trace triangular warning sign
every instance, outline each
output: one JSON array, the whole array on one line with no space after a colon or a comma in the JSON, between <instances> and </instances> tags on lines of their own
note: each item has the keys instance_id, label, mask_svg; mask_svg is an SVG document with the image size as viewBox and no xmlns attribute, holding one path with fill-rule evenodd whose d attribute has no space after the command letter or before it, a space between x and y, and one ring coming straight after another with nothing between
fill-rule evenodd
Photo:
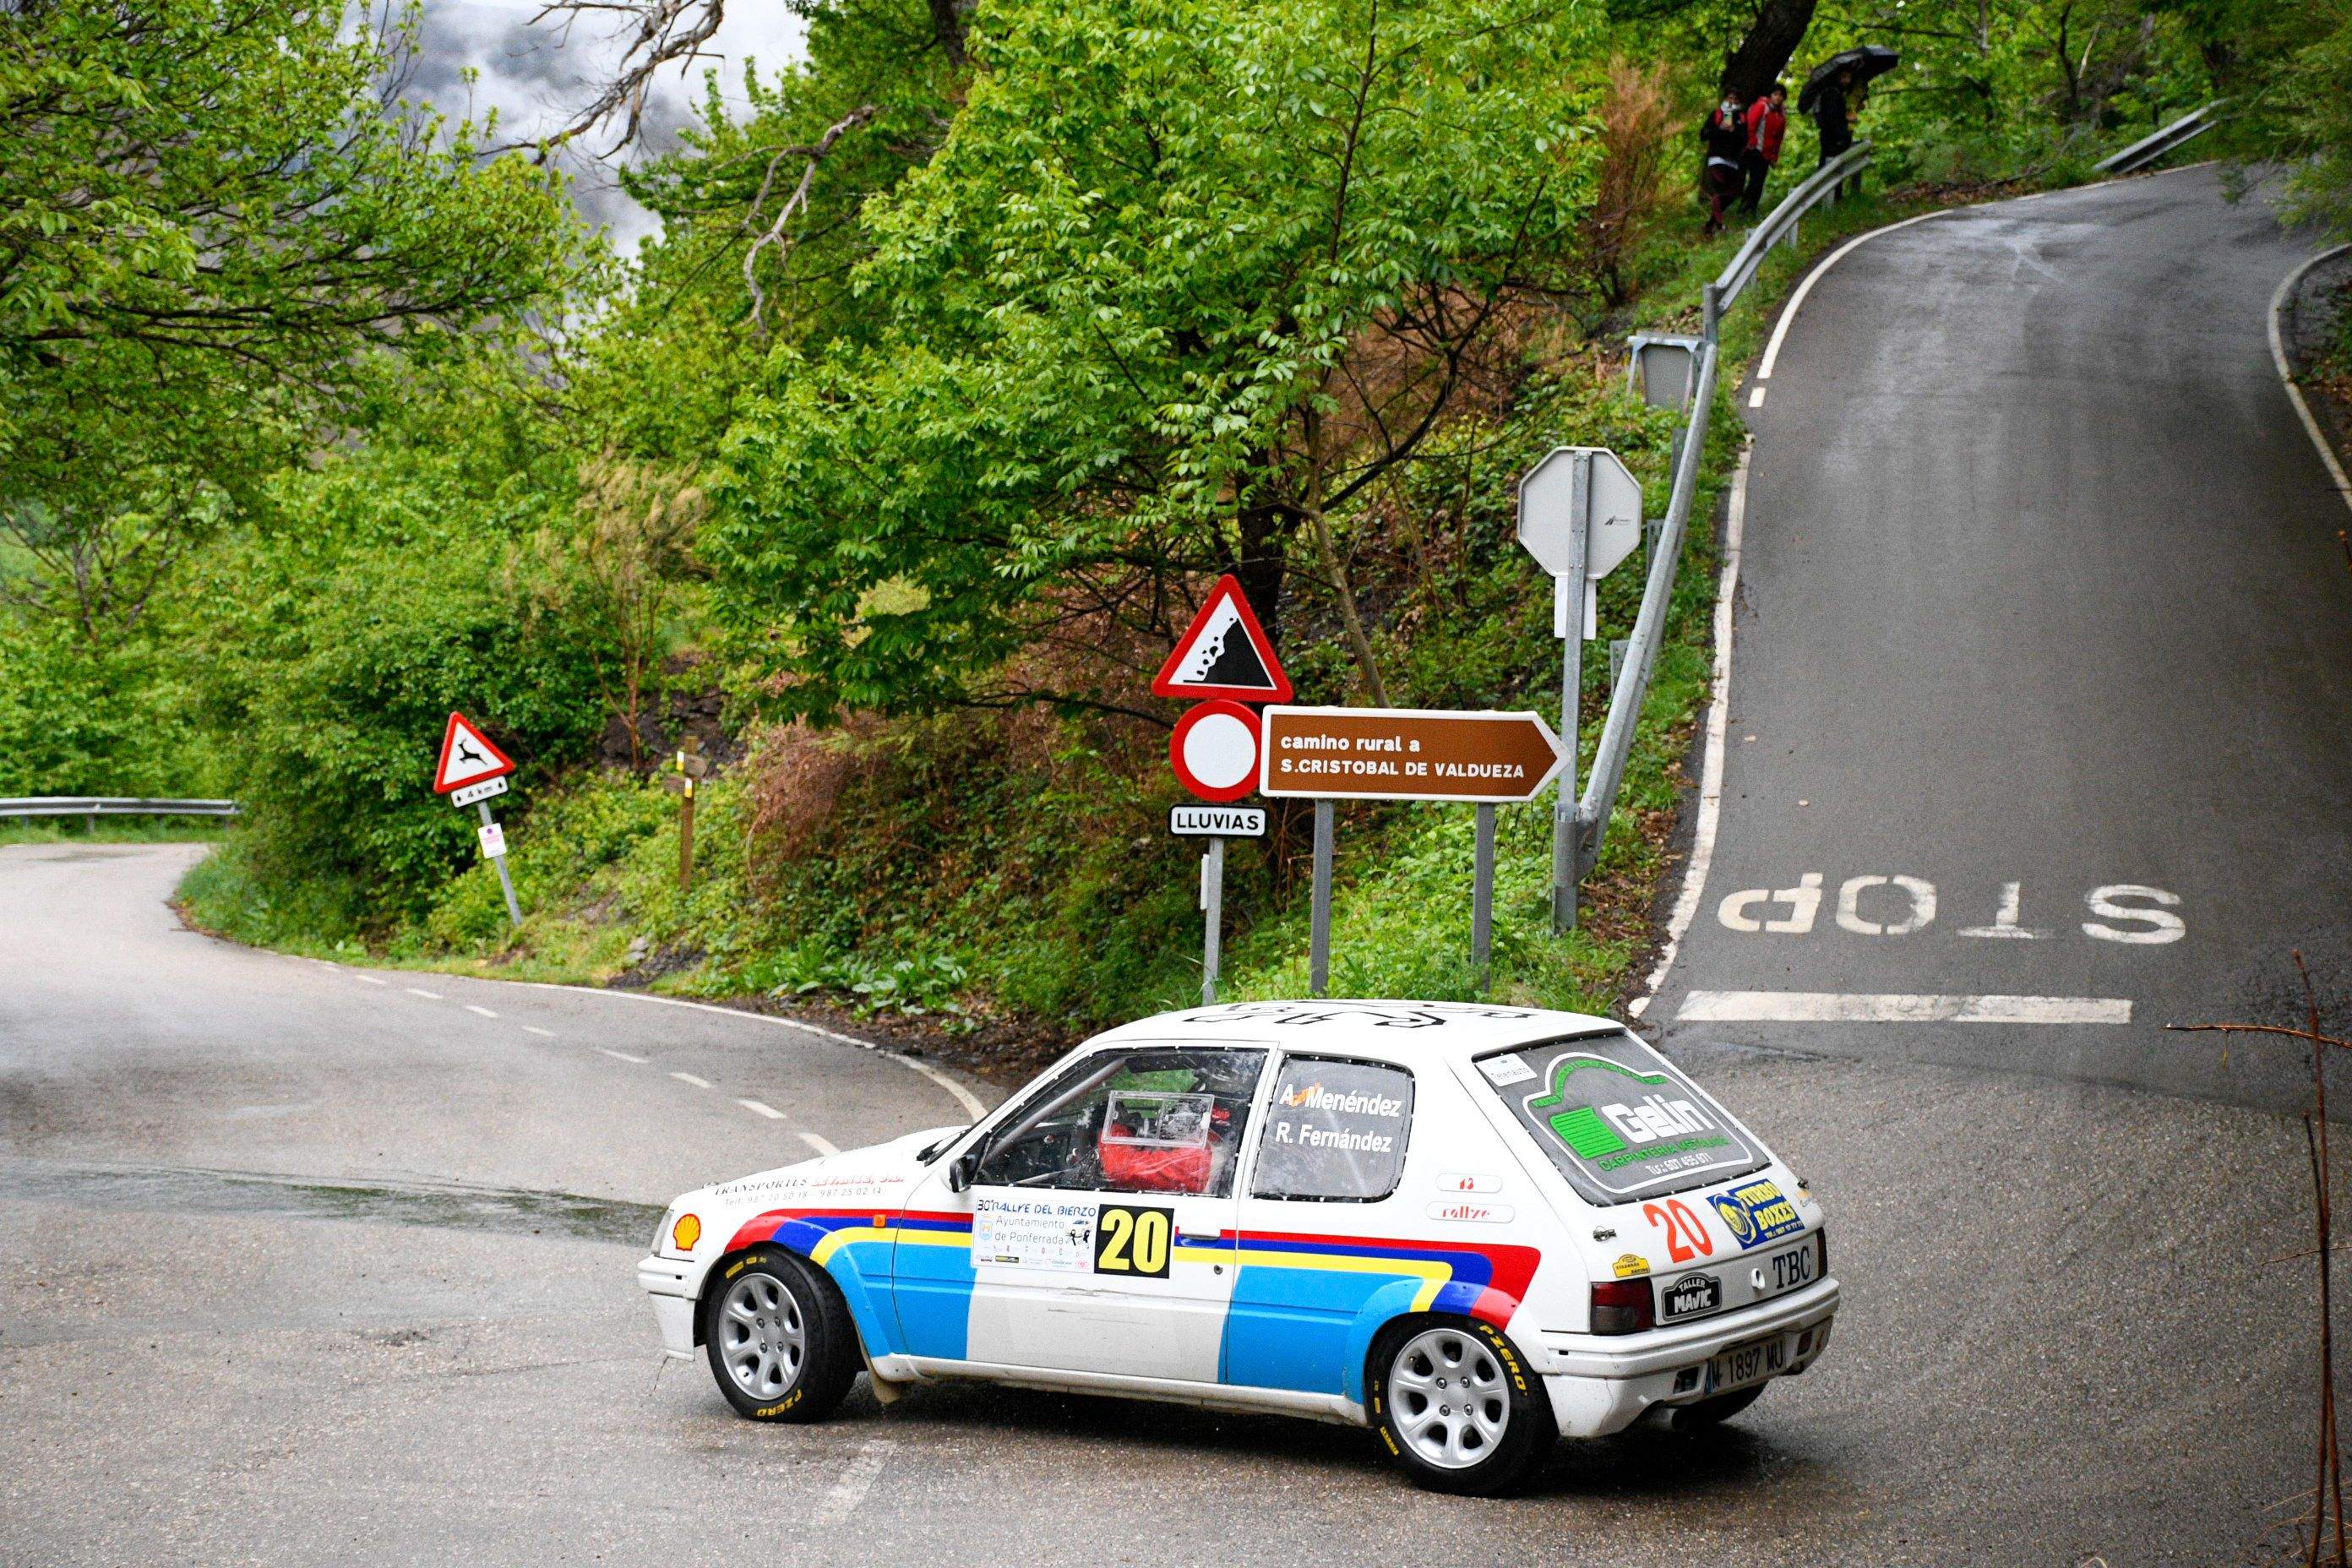
<instances>
[{"instance_id":1,"label":"triangular warning sign","mask_svg":"<svg viewBox=\"0 0 2352 1568\"><path fill-rule=\"evenodd\" d=\"M1255 702L1287 702L1293 695L1292 684L1276 658L1269 640L1233 575L1222 576L1151 685L1153 694L1165 697L1224 698Z\"/></svg>"},{"instance_id":2,"label":"triangular warning sign","mask_svg":"<svg viewBox=\"0 0 2352 1568\"><path fill-rule=\"evenodd\" d=\"M453 711L449 716L435 778L434 792L441 795L469 784L514 772L515 764L462 714Z\"/></svg>"}]
</instances>

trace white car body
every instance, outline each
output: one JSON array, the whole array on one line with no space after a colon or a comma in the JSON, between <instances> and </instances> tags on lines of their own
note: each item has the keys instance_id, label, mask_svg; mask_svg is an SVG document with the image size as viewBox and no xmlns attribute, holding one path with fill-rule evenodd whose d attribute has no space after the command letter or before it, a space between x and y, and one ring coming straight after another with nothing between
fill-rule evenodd
<instances>
[{"instance_id":1,"label":"white car body","mask_svg":"<svg viewBox=\"0 0 2352 1568\"><path fill-rule=\"evenodd\" d=\"M843 1289L880 1395L937 1378L973 1378L1368 1424L1365 1364L1376 1334L1403 1314L1459 1313L1498 1328L1543 1386L1563 1435L1616 1432L1647 1413L1807 1369L1826 1345L1840 1292L1827 1270L1821 1206L1779 1157L1620 1025L1594 1016L1496 1005L1342 1001L1223 1005L1143 1019L1092 1038L971 1128L936 1130L698 1190L677 1199L639 1272L671 1355L693 1357L701 1340L697 1302L742 1248L774 1243L821 1266ZM954 1174L1039 1098L1098 1056L1145 1047L1265 1053L1221 1194L956 1184ZM1262 1195L1276 1142L1377 1144L1400 1097L1404 1148L1384 1194L1354 1198ZM1646 1300L1655 1327L1596 1332L1596 1286ZM1121 1229L1150 1242L1148 1277L1115 1252ZM1335 1077L1376 1086L1341 1098L1321 1089ZM1560 1163L1572 1135L1598 1163ZM1643 1179L1622 1200L1594 1182ZM675 1245L685 1215L699 1221L691 1247ZM1736 1173L1707 1169L1738 1155Z\"/></svg>"}]
</instances>

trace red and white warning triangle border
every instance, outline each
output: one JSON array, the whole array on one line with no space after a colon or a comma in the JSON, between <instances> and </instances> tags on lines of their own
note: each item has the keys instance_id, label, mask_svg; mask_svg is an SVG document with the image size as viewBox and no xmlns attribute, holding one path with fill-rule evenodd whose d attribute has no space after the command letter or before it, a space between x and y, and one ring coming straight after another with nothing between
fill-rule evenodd
<instances>
[{"instance_id":1,"label":"red and white warning triangle border","mask_svg":"<svg viewBox=\"0 0 2352 1568\"><path fill-rule=\"evenodd\" d=\"M1275 654L1272 645L1233 574L1222 575L1154 681L1150 689L1157 696L1184 698L1222 698L1250 702L1287 702L1294 689Z\"/></svg>"},{"instance_id":2,"label":"red and white warning triangle border","mask_svg":"<svg viewBox=\"0 0 2352 1568\"><path fill-rule=\"evenodd\" d=\"M516 765L471 722L459 712L450 712L435 777L434 793L443 795L467 785L513 773Z\"/></svg>"}]
</instances>

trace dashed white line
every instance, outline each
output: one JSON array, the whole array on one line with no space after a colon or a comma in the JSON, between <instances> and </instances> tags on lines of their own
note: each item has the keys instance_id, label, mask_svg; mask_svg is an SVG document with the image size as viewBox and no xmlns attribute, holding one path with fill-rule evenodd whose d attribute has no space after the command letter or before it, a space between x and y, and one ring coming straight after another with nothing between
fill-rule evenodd
<instances>
[{"instance_id":1,"label":"dashed white line","mask_svg":"<svg viewBox=\"0 0 2352 1568\"><path fill-rule=\"evenodd\" d=\"M850 1460L838 1479L821 1500L814 1515L818 1525L839 1523L857 1508L878 1478L889 1456L896 1450L897 1444L891 1440L878 1437L868 1440Z\"/></svg>"},{"instance_id":2,"label":"dashed white line","mask_svg":"<svg viewBox=\"0 0 2352 1568\"><path fill-rule=\"evenodd\" d=\"M785 1120L784 1113L761 1100L751 1099L738 1099L736 1104L763 1117L774 1120Z\"/></svg>"},{"instance_id":3,"label":"dashed white line","mask_svg":"<svg viewBox=\"0 0 2352 1568\"><path fill-rule=\"evenodd\" d=\"M2045 1025L2063 1024L2128 1024L2133 1005L2129 999L2032 995L1861 994L1702 990L1690 993L1676 1014L1679 1020L1710 1022L1943 1022Z\"/></svg>"},{"instance_id":4,"label":"dashed white line","mask_svg":"<svg viewBox=\"0 0 2352 1568\"><path fill-rule=\"evenodd\" d=\"M819 1155L828 1156L841 1152L835 1145L821 1136L809 1131L800 1131L796 1135Z\"/></svg>"},{"instance_id":5,"label":"dashed white line","mask_svg":"<svg viewBox=\"0 0 2352 1568\"><path fill-rule=\"evenodd\" d=\"M1769 386L1759 384L1752 388L1748 406L1752 409L1759 407L1763 405Z\"/></svg>"},{"instance_id":6,"label":"dashed white line","mask_svg":"<svg viewBox=\"0 0 2352 1568\"><path fill-rule=\"evenodd\" d=\"M352 977L367 984L382 986L388 986L390 983L379 977L355 972L346 972L351 973Z\"/></svg>"},{"instance_id":7,"label":"dashed white line","mask_svg":"<svg viewBox=\"0 0 2352 1568\"><path fill-rule=\"evenodd\" d=\"M707 1089L712 1087L709 1081L691 1074L680 1071L673 1071L668 1075L675 1079L697 1088Z\"/></svg>"},{"instance_id":8,"label":"dashed white line","mask_svg":"<svg viewBox=\"0 0 2352 1568\"><path fill-rule=\"evenodd\" d=\"M604 1047L598 1047L601 1053L618 1060L637 1065L645 1065L646 1058Z\"/></svg>"},{"instance_id":9,"label":"dashed white line","mask_svg":"<svg viewBox=\"0 0 2352 1568\"><path fill-rule=\"evenodd\" d=\"M478 1005L464 1005L467 1011L487 1018L497 1019L499 1014Z\"/></svg>"},{"instance_id":10,"label":"dashed white line","mask_svg":"<svg viewBox=\"0 0 2352 1568\"><path fill-rule=\"evenodd\" d=\"M529 1034L546 1038L554 1038L558 1037L553 1031L528 1025L524 1025L520 1027Z\"/></svg>"},{"instance_id":11,"label":"dashed white line","mask_svg":"<svg viewBox=\"0 0 2352 1568\"><path fill-rule=\"evenodd\" d=\"M425 999L439 1000L446 999L439 994L415 987L404 987L409 994Z\"/></svg>"}]
</instances>

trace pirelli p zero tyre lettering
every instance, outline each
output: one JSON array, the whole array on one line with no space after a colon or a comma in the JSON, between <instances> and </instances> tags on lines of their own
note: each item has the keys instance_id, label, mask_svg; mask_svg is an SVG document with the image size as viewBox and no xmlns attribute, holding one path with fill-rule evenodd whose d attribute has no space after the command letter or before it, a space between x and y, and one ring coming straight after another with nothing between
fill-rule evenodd
<instances>
[{"instance_id":1,"label":"pirelli p zero tyre lettering","mask_svg":"<svg viewBox=\"0 0 2352 1568\"><path fill-rule=\"evenodd\" d=\"M721 1392L738 1413L751 1419L809 1422L829 1415L845 1395L862 1360L854 1325L837 1287L822 1270L781 1248L761 1247L717 1268L705 1286L701 1304L707 1360Z\"/></svg>"},{"instance_id":2,"label":"pirelli p zero tyre lettering","mask_svg":"<svg viewBox=\"0 0 2352 1568\"><path fill-rule=\"evenodd\" d=\"M1497 1494L1511 1488L1552 1445L1558 1435L1548 1406L1507 1337L1485 1321L1444 1315L1423 1315L1391 1326L1375 1342L1367 1373L1368 1408L1385 1449L1416 1483L1429 1489L1474 1495Z\"/></svg>"}]
</instances>

